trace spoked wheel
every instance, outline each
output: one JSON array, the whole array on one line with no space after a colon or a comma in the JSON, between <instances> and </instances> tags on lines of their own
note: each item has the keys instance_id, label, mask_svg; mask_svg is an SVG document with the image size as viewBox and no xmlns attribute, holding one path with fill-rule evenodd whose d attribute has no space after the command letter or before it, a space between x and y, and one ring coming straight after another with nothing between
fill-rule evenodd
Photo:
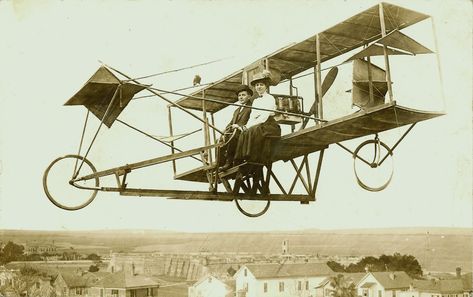
<instances>
[{"instance_id":1,"label":"spoked wheel","mask_svg":"<svg viewBox=\"0 0 473 297\"><path fill-rule=\"evenodd\" d=\"M266 213L270 206L270 200L266 201L248 200L235 199L235 202L238 209L241 213L248 217L252 217L252 218L261 216Z\"/></svg>"},{"instance_id":2,"label":"spoked wheel","mask_svg":"<svg viewBox=\"0 0 473 297\"><path fill-rule=\"evenodd\" d=\"M368 140L360 144L354 152L353 156L354 158L354 172L358 183L363 189L374 192L380 191L386 188L391 181L394 169L392 155L392 150L376 136L374 140ZM364 175L364 181L359 177Z\"/></svg>"},{"instance_id":3,"label":"spoked wheel","mask_svg":"<svg viewBox=\"0 0 473 297\"><path fill-rule=\"evenodd\" d=\"M252 173L244 179L242 174L238 175L235 182L250 198L248 199L235 199L236 206L240 212L246 216L251 217L257 217L261 216L266 213L270 206L270 200L261 200L251 199L252 196L257 194L259 191L259 195L269 194L269 185L264 180L263 171L263 167L256 168L252 168Z\"/></svg>"},{"instance_id":4,"label":"spoked wheel","mask_svg":"<svg viewBox=\"0 0 473 297\"><path fill-rule=\"evenodd\" d=\"M80 169L80 176L96 173L96 169L90 161L78 155L66 155L55 160L48 166L43 175L43 186L45 193L50 201L59 208L66 210L77 210L85 207L91 203L97 194L98 190L94 189L99 186L99 178L97 177L86 181L76 182L76 186L72 185L71 181L77 174L75 173L79 168L83 160L84 161Z\"/></svg>"}]
</instances>

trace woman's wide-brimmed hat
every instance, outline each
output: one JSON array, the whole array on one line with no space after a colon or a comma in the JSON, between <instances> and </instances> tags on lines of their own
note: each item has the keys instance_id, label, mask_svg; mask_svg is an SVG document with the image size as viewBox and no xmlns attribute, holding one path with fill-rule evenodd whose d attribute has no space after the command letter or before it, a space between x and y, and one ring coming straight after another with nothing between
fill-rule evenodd
<instances>
[{"instance_id":1,"label":"woman's wide-brimmed hat","mask_svg":"<svg viewBox=\"0 0 473 297\"><path fill-rule=\"evenodd\" d=\"M246 91L251 97L253 94L253 92L249 86L243 84L239 86L235 92L238 97L239 92Z\"/></svg>"},{"instance_id":2,"label":"woman's wide-brimmed hat","mask_svg":"<svg viewBox=\"0 0 473 297\"><path fill-rule=\"evenodd\" d=\"M256 73L253 77L250 83L252 85L250 86L254 86L257 82L262 82L266 84L266 85L270 85L272 83L271 78L271 73L268 71L266 70L260 73Z\"/></svg>"}]
</instances>

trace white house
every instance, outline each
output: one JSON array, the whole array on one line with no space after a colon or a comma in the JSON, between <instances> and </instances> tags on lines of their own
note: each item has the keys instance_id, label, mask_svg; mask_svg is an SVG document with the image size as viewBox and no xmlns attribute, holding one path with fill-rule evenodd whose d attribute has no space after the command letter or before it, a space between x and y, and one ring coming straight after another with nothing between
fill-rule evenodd
<instances>
[{"instance_id":1,"label":"white house","mask_svg":"<svg viewBox=\"0 0 473 297\"><path fill-rule=\"evenodd\" d=\"M234 275L236 288L236 297L243 297L311 297L315 297L315 287L319 285L326 277L335 274L325 263L294 263L286 264L282 264L250 264L242 266Z\"/></svg>"},{"instance_id":2,"label":"white house","mask_svg":"<svg viewBox=\"0 0 473 297\"><path fill-rule=\"evenodd\" d=\"M391 272L385 271L387 272L370 272L365 275L359 282L357 286L358 295L364 297L399 297L400 293L409 289L412 282L412 279L403 271L399 271Z\"/></svg>"},{"instance_id":3,"label":"white house","mask_svg":"<svg viewBox=\"0 0 473 297\"><path fill-rule=\"evenodd\" d=\"M225 297L234 296L234 289L229 282L225 282L211 275L207 275L198 281L188 289L188 297Z\"/></svg>"}]
</instances>

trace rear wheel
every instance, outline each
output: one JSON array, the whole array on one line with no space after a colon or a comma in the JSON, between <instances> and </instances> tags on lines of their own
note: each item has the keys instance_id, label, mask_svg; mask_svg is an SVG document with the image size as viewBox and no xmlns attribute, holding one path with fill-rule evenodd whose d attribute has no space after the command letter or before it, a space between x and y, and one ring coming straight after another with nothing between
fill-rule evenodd
<instances>
[{"instance_id":1,"label":"rear wheel","mask_svg":"<svg viewBox=\"0 0 473 297\"><path fill-rule=\"evenodd\" d=\"M375 138L375 139L366 141L360 144L354 152L353 156L354 158L354 171L357 182L362 188L369 191L376 192L383 190L388 186L392 179L394 168L391 149L386 144Z\"/></svg>"},{"instance_id":2,"label":"rear wheel","mask_svg":"<svg viewBox=\"0 0 473 297\"><path fill-rule=\"evenodd\" d=\"M96 169L90 161L78 155L67 155L56 159L48 166L43 175L43 188L46 195L51 202L56 206L65 210L77 210L85 207L93 201L97 194L98 190L93 189L99 187L99 178L97 177L84 181L76 182L77 187L71 182L76 175L75 171L80 167L81 176L89 174L96 173ZM82 166L80 166L83 160Z\"/></svg>"}]
</instances>

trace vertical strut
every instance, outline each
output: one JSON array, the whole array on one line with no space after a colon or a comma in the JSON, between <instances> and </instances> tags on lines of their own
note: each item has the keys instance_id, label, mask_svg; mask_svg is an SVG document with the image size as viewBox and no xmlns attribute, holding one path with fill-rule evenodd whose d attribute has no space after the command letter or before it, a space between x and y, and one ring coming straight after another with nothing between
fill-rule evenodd
<instances>
[{"instance_id":1,"label":"vertical strut","mask_svg":"<svg viewBox=\"0 0 473 297\"><path fill-rule=\"evenodd\" d=\"M393 97L391 79L390 67L388 55L387 50L387 46L383 44L384 60L385 60L386 74L387 85L389 94L390 103L393 103ZM384 13L383 4L379 2L379 15L380 19L381 33L382 37L386 37L386 31Z\"/></svg>"},{"instance_id":2,"label":"vertical strut","mask_svg":"<svg viewBox=\"0 0 473 297\"><path fill-rule=\"evenodd\" d=\"M317 167L316 173L313 186L312 189L312 196L315 198L318 182L320 174L320 171L324 154L325 149L322 149L319 154L318 162Z\"/></svg>"},{"instance_id":3,"label":"vertical strut","mask_svg":"<svg viewBox=\"0 0 473 297\"><path fill-rule=\"evenodd\" d=\"M308 194L311 194L312 192L311 176L309 164L308 157L308 155L305 155L305 160L306 172L308 184L309 191L308 189Z\"/></svg>"},{"instance_id":4,"label":"vertical strut","mask_svg":"<svg viewBox=\"0 0 473 297\"><path fill-rule=\"evenodd\" d=\"M168 106L168 114L169 132L172 140L173 135L173 131L172 120L171 106ZM176 161L174 160L172 160L173 170L174 175L176 175ZM171 153L174 154L175 152L174 147L174 143L173 139L170 143L171 145Z\"/></svg>"},{"instance_id":5,"label":"vertical strut","mask_svg":"<svg viewBox=\"0 0 473 297\"><path fill-rule=\"evenodd\" d=\"M317 71L316 78L316 89L318 101L318 112L317 116L319 119L323 119L323 106L322 97L321 76L321 65L320 44L320 38L318 33L316 36L316 66Z\"/></svg>"},{"instance_id":6,"label":"vertical strut","mask_svg":"<svg viewBox=\"0 0 473 297\"><path fill-rule=\"evenodd\" d=\"M81 138L77 155L80 156L80 154L82 146L85 133L87 124L90 111L91 110L87 109L87 112L84 124L82 133ZM77 168L78 160L80 160L76 158L75 164L73 172L73 176L74 176Z\"/></svg>"}]
</instances>

